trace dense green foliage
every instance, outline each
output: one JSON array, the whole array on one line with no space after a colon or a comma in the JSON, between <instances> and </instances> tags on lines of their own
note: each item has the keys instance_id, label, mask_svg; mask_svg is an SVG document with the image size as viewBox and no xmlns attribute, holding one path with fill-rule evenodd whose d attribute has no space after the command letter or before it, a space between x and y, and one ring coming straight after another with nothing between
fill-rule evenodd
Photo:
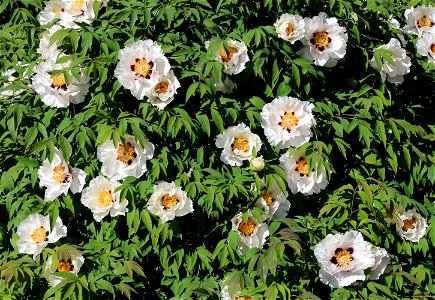
<instances>
[{"instance_id":1,"label":"dense green foliage","mask_svg":"<svg viewBox=\"0 0 435 300\"><path fill-rule=\"evenodd\" d=\"M413 64L402 85L381 82L379 73L368 65L374 48L401 34L386 21L391 14L403 24L403 12L412 5L435 4L431 1L369 0L365 1L197 0L112 0L98 12L92 25L83 24L80 29L62 29L52 37L73 60L73 65L82 65L90 79L90 90L83 103L59 109L46 106L29 86L32 72L40 57L36 51L43 30L36 17L45 4L39 0L0 1L0 70L15 69L18 79L7 89L25 90L18 99L0 99L0 293L4 299L82 298L102 299L130 297L134 299L219 299L222 279L233 275L244 282L246 294L264 295L265 299L354 299L401 299L434 295L435 197L435 119L434 114L435 66L416 53L414 36L408 35L407 53ZM331 173L329 185L321 193L309 196L289 194L291 205L288 218L269 223L270 236L262 249L252 249L242 256L237 251L237 234L231 231L231 217L252 207L260 192L251 190L251 184L264 177L268 183L274 177L284 188L286 179L277 159L285 152L268 144L260 124L261 108L276 97L286 95L314 103L314 137L304 146L313 162L321 162ZM156 147L154 158L147 163L148 171L140 179L129 177L122 182L122 193L129 201L129 211L126 215L95 222L90 211L80 203L80 194L61 196L53 202L44 202L44 190L39 187L38 169L44 159L52 155L57 146L70 163L85 170L88 182L99 174L101 165L96 156L96 147L111 138L118 142L127 132L142 141L148 138ZM391 272L378 280L333 290L318 279L319 266L312 249L328 233L342 232L353 229L359 231L373 244L386 249L391 257ZM181 84L174 101L163 110L158 110L145 101L137 101L116 79L113 72L118 61L118 51L131 42L150 38L160 44ZM347 29L349 39L345 57L333 68L318 67L296 54L300 47L278 39L273 23L285 12L310 17L324 11ZM260 152L268 163L261 173L253 172L246 163L242 168L222 164L214 138L225 129L243 122L264 141ZM47 247L34 262L30 255L18 253L16 228L29 214L37 212L55 218L60 215L68 230L67 237ZM222 76L222 65L213 58L213 46L207 52L204 41L214 38L244 40L251 60L241 74L232 76L237 86L233 94L226 95L216 92L214 85ZM193 201L195 212L163 224L145 208L153 185L161 180L177 182ZM61 284L52 289L42 275L46 258L65 244L78 246L87 260L77 276L69 274ZM415 208L429 223L426 234L417 244L404 240L385 221L386 207L397 204L407 209Z\"/></svg>"}]
</instances>

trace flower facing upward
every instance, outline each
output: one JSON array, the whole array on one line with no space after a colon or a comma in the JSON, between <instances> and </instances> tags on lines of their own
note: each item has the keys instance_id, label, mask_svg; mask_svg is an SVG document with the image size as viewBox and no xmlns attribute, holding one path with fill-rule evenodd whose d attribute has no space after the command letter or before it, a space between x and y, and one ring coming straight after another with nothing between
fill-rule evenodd
<instances>
[{"instance_id":1,"label":"flower facing upward","mask_svg":"<svg viewBox=\"0 0 435 300\"><path fill-rule=\"evenodd\" d=\"M336 18L328 18L326 14L322 12L317 16L313 17L312 19L308 18L305 19L305 39L302 40L305 46L297 53L310 60L313 60L315 65L328 67L332 67L336 65L338 60L345 56L348 37L344 27L339 26Z\"/></svg>"},{"instance_id":2,"label":"flower facing upward","mask_svg":"<svg viewBox=\"0 0 435 300\"><path fill-rule=\"evenodd\" d=\"M232 126L226 129L223 133L218 135L215 143L218 148L223 148L220 159L225 163L234 166L241 166L244 160L250 160L252 157L252 152L254 147L258 152L262 145L261 141L258 135L253 133L245 124L241 123L236 126Z\"/></svg>"},{"instance_id":3,"label":"flower facing upward","mask_svg":"<svg viewBox=\"0 0 435 300\"><path fill-rule=\"evenodd\" d=\"M264 130L265 135L271 145L276 146L282 149L288 148L292 146L297 147L310 140L312 135L311 128L314 122L314 118L312 112L314 105L307 101L302 101L296 98L286 96L275 98L272 102L265 105L262 110L261 115L262 119L261 124Z\"/></svg>"},{"instance_id":4,"label":"flower facing upward","mask_svg":"<svg viewBox=\"0 0 435 300\"><path fill-rule=\"evenodd\" d=\"M148 39L149 40L135 42L127 46L123 49L119 51L119 61L114 72L116 77L123 86L131 91L132 95L139 100L143 99L150 91L152 89L156 89L156 87L159 83L160 76L164 76L168 75L170 69L170 65L161 48L157 43ZM174 94L176 87L176 83L174 79L172 79Z\"/></svg>"},{"instance_id":5,"label":"flower facing upward","mask_svg":"<svg viewBox=\"0 0 435 300\"><path fill-rule=\"evenodd\" d=\"M245 64L250 60L247 52L247 48L244 42L240 42L235 40L228 40L227 42L228 46L228 50L221 46L220 50L215 55L215 59L220 62L221 62L224 68L225 73L233 75L238 74L245 69ZM205 45L208 50L209 45L209 41L206 41Z\"/></svg>"},{"instance_id":6,"label":"flower facing upward","mask_svg":"<svg viewBox=\"0 0 435 300\"><path fill-rule=\"evenodd\" d=\"M30 215L18 225L17 232L19 238L17 242L18 251L21 253L33 254L33 259L35 260L37 255L50 243L53 243L66 236L67 232L67 228L63 224L61 218L58 217L52 230L50 227L50 221L49 216L45 216L37 214Z\"/></svg>"},{"instance_id":7,"label":"flower facing upward","mask_svg":"<svg viewBox=\"0 0 435 300\"><path fill-rule=\"evenodd\" d=\"M422 37L418 39L416 46L417 50L418 53L423 56L427 56L430 62L435 64L435 33L423 33Z\"/></svg>"},{"instance_id":8,"label":"flower facing upward","mask_svg":"<svg viewBox=\"0 0 435 300\"><path fill-rule=\"evenodd\" d=\"M314 247L314 254L316 258L321 265L321 268L319 272L320 280L324 283L329 285L333 288L345 287L353 283L358 280L365 280L364 270L375 265L375 251L372 250L372 245L364 240L362 234L356 231L349 231L343 234L328 235Z\"/></svg>"},{"instance_id":9,"label":"flower facing upward","mask_svg":"<svg viewBox=\"0 0 435 300\"><path fill-rule=\"evenodd\" d=\"M152 158L154 153L154 145L147 141L143 147L137 142L133 136L127 135L125 137L125 145L121 142L115 147L112 139L107 141L97 148L97 159L102 162L101 172L107 176L114 180L119 180L129 176L140 177L147 171L146 161Z\"/></svg>"},{"instance_id":10,"label":"flower facing upward","mask_svg":"<svg viewBox=\"0 0 435 300\"><path fill-rule=\"evenodd\" d=\"M60 276L52 274L58 272L69 272L77 275L81 268L85 260L82 254L78 251L70 251L69 256L66 258L59 259L56 268L53 260L53 256L48 257L44 271L44 275L48 280L51 286L54 287L65 279Z\"/></svg>"},{"instance_id":11,"label":"flower facing upward","mask_svg":"<svg viewBox=\"0 0 435 300\"><path fill-rule=\"evenodd\" d=\"M291 204L287 199L288 193L281 190L276 181L273 178L271 186L269 191L267 191L265 182L263 180L261 183L261 195L256 204L257 207L264 208L266 215L266 219L281 219L286 217Z\"/></svg>"},{"instance_id":12,"label":"flower facing upward","mask_svg":"<svg viewBox=\"0 0 435 300\"><path fill-rule=\"evenodd\" d=\"M84 101L85 97L88 92L89 86L89 79L83 74L83 70L77 69L80 75L80 80L77 80L74 76L70 75L71 81L68 85L66 81L65 72L60 72L53 73L53 71L60 70L64 68L68 68L71 64L71 60L60 64L56 64L57 57L65 56L57 51L43 62L39 64L35 67L35 75L32 81L32 86L41 97L41 101L51 107L63 108L69 106L70 103L74 104L78 104Z\"/></svg>"},{"instance_id":13,"label":"flower facing upward","mask_svg":"<svg viewBox=\"0 0 435 300\"><path fill-rule=\"evenodd\" d=\"M424 236L426 232L426 228L428 227L426 220L418 213L414 210L409 210L399 215L396 224L396 229L399 235L404 239L412 241L417 243Z\"/></svg>"},{"instance_id":14,"label":"flower facing upward","mask_svg":"<svg viewBox=\"0 0 435 300\"><path fill-rule=\"evenodd\" d=\"M150 198L148 202L148 209L151 213L160 217L162 223L172 220L176 217L185 215L194 211L193 206L192 200L188 197L187 193L180 188L176 186L174 182L169 183L167 182L162 182L154 186L154 191Z\"/></svg>"},{"instance_id":15,"label":"flower facing upward","mask_svg":"<svg viewBox=\"0 0 435 300\"><path fill-rule=\"evenodd\" d=\"M286 13L280 16L280 17L274 24L276 31L279 37L293 44L297 41L302 39L305 34L305 20L301 16L297 15L291 15Z\"/></svg>"},{"instance_id":16,"label":"flower facing upward","mask_svg":"<svg viewBox=\"0 0 435 300\"><path fill-rule=\"evenodd\" d=\"M174 100L174 95L176 94L176 90L181 86L177 78L171 69L168 74L161 76L156 79L156 84L153 88L149 89L147 96L148 98L148 102L155 106L160 110L165 108L168 104Z\"/></svg>"},{"instance_id":17,"label":"flower facing upward","mask_svg":"<svg viewBox=\"0 0 435 300\"><path fill-rule=\"evenodd\" d=\"M46 187L45 196L45 200L52 201L62 194L66 195L70 189L74 193L78 193L82 191L85 183L85 179L87 175L82 169L71 167L67 164L61 152L57 149L55 149L55 153L51 162L46 158L38 170L38 174L41 187Z\"/></svg>"},{"instance_id":18,"label":"flower facing upward","mask_svg":"<svg viewBox=\"0 0 435 300\"><path fill-rule=\"evenodd\" d=\"M114 191L120 184L116 181L108 179L102 176L99 176L91 180L88 187L83 190L81 200L82 204L87 207L92 211L95 221L99 222L106 216L110 214L112 217L125 214L128 210L127 206L128 204L128 200L120 198L120 191Z\"/></svg>"},{"instance_id":19,"label":"flower facing upward","mask_svg":"<svg viewBox=\"0 0 435 300\"><path fill-rule=\"evenodd\" d=\"M431 33L435 33L435 8L430 6L419 6L415 8L413 7L406 10L404 14L406 19L407 23L402 30L407 33L417 34L418 36L422 36L422 34L426 32Z\"/></svg>"},{"instance_id":20,"label":"flower facing upward","mask_svg":"<svg viewBox=\"0 0 435 300\"><path fill-rule=\"evenodd\" d=\"M293 194L300 192L307 195L310 195L314 193L318 193L322 190L328 185L328 181L326 171L324 167L322 169L320 175L317 175L317 165L310 171L309 164L304 155L298 155L297 156L295 152L291 157L287 151L280 158L280 165L286 173L287 177L287 182L290 189Z\"/></svg>"},{"instance_id":21,"label":"flower facing upward","mask_svg":"<svg viewBox=\"0 0 435 300\"><path fill-rule=\"evenodd\" d=\"M256 220L250 212L248 215L248 219L246 220L243 219L242 213L238 213L237 215L232 218L232 230L236 231L240 236L239 246L242 254L251 248L256 247L261 249L265 243L266 239L269 235L268 225L265 223L261 223Z\"/></svg>"}]
</instances>

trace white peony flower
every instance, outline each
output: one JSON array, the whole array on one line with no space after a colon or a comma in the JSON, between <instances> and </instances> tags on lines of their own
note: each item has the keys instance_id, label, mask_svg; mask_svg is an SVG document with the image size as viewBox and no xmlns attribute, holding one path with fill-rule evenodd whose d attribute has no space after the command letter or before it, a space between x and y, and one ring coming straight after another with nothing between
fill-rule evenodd
<instances>
[{"instance_id":1,"label":"white peony flower","mask_svg":"<svg viewBox=\"0 0 435 300\"><path fill-rule=\"evenodd\" d=\"M162 223L172 220L176 217L183 216L194 211L193 206L192 200L188 197L187 193L180 188L176 186L174 182L169 183L167 182L161 182L153 187L154 191L150 198L148 202L148 209L152 214L157 215L161 219Z\"/></svg>"},{"instance_id":2,"label":"white peony flower","mask_svg":"<svg viewBox=\"0 0 435 300\"><path fill-rule=\"evenodd\" d=\"M309 165L307 161L303 155L299 156L295 153L291 157L287 151L280 158L280 166L283 168L287 175L287 182L290 189L293 194L300 192L307 195L310 195L314 193L318 193L322 190L328 185L328 181L326 172L325 168L322 168L320 175L317 175L317 166L311 170L309 170Z\"/></svg>"},{"instance_id":3,"label":"white peony flower","mask_svg":"<svg viewBox=\"0 0 435 300\"><path fill-rule=\"evenodd\" d=\"M95 221L99 222L106 216L110 214L112 217L125 214L128 210L127 206L129 201L125 199L120 200L120 191L114 191L120 184L116 181L107 179L102 176L98 176L91 180L88 187L83 190L81 200L82 204L87 207L92 211Z\"/></svg>"},{"instance_id":4,"label":"white peony flower","mask_svg":"<svg viewBox=\"0 0 435 300\"><path fill-rule=\"evenodd\" d=\"M229 49L228 54L226 50L222 45L218 53L216 53L215 58L217 61L221 62L224 68L223 70L225 73L233 75L238 74L244 70L246 62L250 61L250 59L247 52L247 48L244 42L240 42L235 40L228 40L227 42ZM206 41L205 45L208 50L209 45L209 41Z\"/></svg>"},{"instance_id":5,"label":"white peony flower","mask_svg":"<svg viewBox=\"0 0 435 300\"><path fill-rule=\"evenodd\" d=\"M265 212L265 218L275 220L285 218L291 205L288 199L287 201L288 193L281 190L281 189L275 180L273 179L271 184L270 191L267 191L265 182L262 179L261 186L261 196L257 201L255 205L260 208L264 208Z\"/></svg>"},{"instance_id":6,"label":"white peony flower","mask_svg":"<svg viewBox=\"0 0 435 300\"><path fill-rule=\"evenodd\" d=\"M123 86L131 91L132 95L139 100L143 99L148 94L150 89L154 89L159 82L160 76L164 76L168 75L170 69L170 65L161 48L157 43L149 39L148 40L136 42L127 46L123 49L119 51L119 61L114 72L116 77ZM175 82L173 81L175 93Z\"/></svg>"},{"instance_id":7,"label":"white peony flower","mask_svg":"<svg viewBox=\"0 0 435 300\"><path fill-rule=\"evenodd\" d=\"M32 86L41 97L41 101L47 105L52 107L63 108L69 106L70 103L77 104L83 102L88 91L89 87L89 78L85 77L82 70L77 70L81 73L80 81L71 75L71 81L69 85L66 82L65 73L61 73L54 75L49 74L53 71L69 67L71 63L71 60L61 64L56 64L56 62L59 52L58 52L39 64L35 68L35 76L33 77Z\"/></svg>"},{"instance_id":8,"label":"white peony flower","mask_svg":"<svg viewBox=\"0 0 435 300\"><path fill-rule=\"evenodd\" d=\"M375 53L379 49L383 49L388 50L391 54L391 59L393 60L394 64L389 63L385 58L382 58L382 67L380 71L382 82L386 79L390 82L396 84L402 83L404 79L402 76L410 72L411 62L410 58L406 54L406 50L402 48L399 41L392 37L388 44L382 45L374 49ZM371 66L376 69L378 68L375 58L373 57L370 61Z\"/></svg>"},{"instance_id":9,"label":"white peony flower","mask_svg":"<svg viewBox=\"0 0 435 300\"><path fill-rule=\"evenodd\" d=\"M84 171L78 168L74 168L68 165L65 160L62 153L57 149L55 149L55 153L51 162L46 158L38 170L38 175L41 187L46 187L45 196L46 201L52 201L62 194L66 195L70 189L73 194L81 192L85 184L85 180L87 175Z\"/></svg>"},{"instance_id":10,"label":"white peony flower","mask_svg":"<svg viewBox=\"0 0 435 300\"><path fill-rule=\"evenodd\" d=\"M373 249L375 262L371 269L369 280L378 280L382 274L384 274L385 271L387 267L390 262L390 258L386 250L382 248L377 247Z\"/></svg>"},{"instance_id":11,"label":"white peony flower","mask_svg":"<svg viewBox=\"0 0 435 300\"><path fill-rule=\"evenodd\" d=\"M147 92L148 102L155 106L160 110L165 108L169 103L173 101L177 89L181 86L177 78L171 69L168 74L159 76L156 81L158 83Z\"/></svg>"},{"instance_id":12,"label":"white peony flower","mask_svg":"<svg viewBox=\"0 0 435 300\"><path fill-rule=\"evenodd\" d=\"M221 92L225 94L229 94L233 93L235 86L234 82L228 77L226 77L225 80L219 82L215 84L216 91Z\"/></svg>"},{"instance_id":13,"label":"white peony flower","mask_svg":"<svg viewBox=\"0 0 435 300\"><path fill-rule=\"evenodd\" d=\"M57 0L51 0L47 2L45 7L43 11L39 14L38 18L41 25L46 25L51 22L55 19L61 19L62 17L65 13L67 5L67 1Z\"/></svg>"},{"instance_id":14,"label":"white peony flower","mask_svg":"<svg viewBox=\"0 0 435 300\"><path fill-rule=\"evenodd\" d=\"M60 217L58 217L53 229L50 228L50 220L49 216L44 216L40 214L33 214L30 215L18 225L17 232L19 239L17 242L18 251L21 253L33 254L33 259L35 260L37 255L50 243L53 243L66 236L67 232L66 226L64 226Z\"/></svg>"},{"instance_id":15,"label":"white peony flower","mask_svg":"<svg viewBox=\"0 0 435 300\"><path fill-rule=\"evenodd\" d=\"M435 34L433 33L423 33L422 37L418 39L418 40L416 44L417 51L420 55L429 57L428 58L428 59L431 63L435 63Z\"/></svg>"},{"instance_id":16,"label":"white peony flower","mask_svg":"<svg viewBox=\"0 0 435 300\"><path fill-rule=\"evenodd\" d=\"M428 226L425 218L424 218L418 213L414 210L409 210L399 215L396 224L396 229L399 235L403 238L410 241L414 242L418 242L425 234Z\"/></svg>"},{"instance_id":17,"label":"white peony flower","mask_svg":"<svg viewBox=\"0 0 435 300\"><path fill-rule=\"evenodd\" d=\"M238 288L232 296L230 294L230 289L228 285L226 285L222 288L221 292L222 296L221 300L251 300L255 299L250 296L237 296L241 291L240 286L239 284Z\"/></svg>"},{"instance_id":18,"label":"white peony flower","mask_svg":"<svg viewBox=\"0 0 435 300\"><path fill-rule=\"evenodd\" d=\"M54 25L48 29L48 31L43 34L40 40L39 47L37 51L41 56L42 58L46 59L53 56L57 56L59 52L57 42L55 42L51 45L49 45L50 39L53 35L55 33L60 29L62 29L62 27L58 25Z\"/></svg>"},{"instance_id":19,"label":"white peony flower","mask_svg":"<svg viewBox=\"0 0 435 300\"><path fill-rule=\"evenodd\" d=\"M430 6L419 6L415 8L413 7L406 10L404 14L405 18L406 18L407 24L403 27L403 31L406 33L418 34L416 35L421 36L424 32L435 33L435 8Z\"/></svg>"},{"instance_id":20,"label":"white peony flower","mask_svg":"<svg viewBox=\"0 0 435 300\"><path fill-rule=\"evenodd\" d=\"M52 274L58 272L69 272L77 275L81 267L84 263L84 258L82 254L78 251L70 251L69 256L70 257L59 259L56 268L53 262L53 257L51 256L48 257L44 271L44 275L48 280L51 286L54 287L65 279L60 276Z\"/></svg>"},{"instance_id":21,"label":"white peony flower","mask_svg":"<svg viewBox=\"0 0 435 300\"><path fill-rule=\"evenodd\" d=\"M275 98L272 102L265 105L262 110L261 114L262 120L261 124L264 130L265 135L271 145L276 146L282 149L288 148L292 146L297 147L310 140L312 136L311 127L314 122L314 118L312 114L313 104L307 101L302 101L296 98L286 96Z\"/></svg>"},{"instance_id":22,"label":"white peony flower","mask_svg":"<svg viewBox=\"0 0 435 300\"><path fill-rule=\"evenodd\" d=\"M244 160L250 160L252 157L252 152L254 147L258 152L262 145L261 141L259 136L251 132L251 131L245 124L241 123L236 126L232 126L226 129L223 133L218 135L215 143L218 148L223 148L220 159L225 163L234 166L242 166Z\"/></svg>"},{"instance_id":23,"label":"white peony flower","mask_svg":"<svg viewBox=\"0 0 435 300\"><path fill-rule=\"evenodd\" d=\"M154 145L147 140L143 148L138 141L137 142L133 136L127 135L125 137L125 145L121 141L116 148L112 140L107 141L97 148L97 159L102 162L101 172L113 180L119 180L129 176L133 176L137 178L141 177L147 169L146 165L146 161L152 159L154 152Z\"/></svg>"},{"instance_id":24,"label":"white peony flower","mask_svg":"<svg viewBox=\"0 0 435 300\"><path fill-rule=\"evenodd\" d=\"M372 245L364 240L362 234L356 231L349 231L342 234L328 235L314 247L314 253L316 258L321 265L319 273L320 279L323 283L327 284L333 288L338 288L347 286L358 280L365 280L364 270L375 265L375 251L372 250Z\"/></svg>"},{"instance_id":25,"label":"white peony flower","mask_svg":"<svg viewBox=\"0 0 435 300\"><path fill-rule=\"evenodd\" d=\"M312 19L308 18L305 19L305 39L303 39L304 46L297 53L310 60L313 60L315 65L328 67L332 67L336 65L338 60L345 56L348 37L345 28L338 25L336 18L328 18L324 12L322 12L317 16L313 17Z\"/></svg>"},{"instance_id":26,"label":"white peony flower","mask_svg":"<svg viewBox=\"0 0 435 300\"><path fill-rule=\"evenodd\" d=\"M260 157L258 157L251 159L250 164L250 169L256 172L260 172L261 171L265 168L265 164L266 164L264 159L261 155Z\"/></svg>"},{"instance_id":27,"label":"white peony flower","mask_svg":"<svg viewBox=\"0 0 435 300\"><path fill-rule=\"evenodd\" d=\"M305 35L305 20L301 16L297 15L291 15L286 13L280 16L280 17L274 24L276 31L279 37L293 44L297 41L302 39Z\"/></svg>"},{"instance_id":28,"label":"white peony flower","mask_svg":"<svg viewBox=\"0 0 435 300\"><path fill-rule=\"evenodd\" d=\"M232 230L236 231L240 236L239 246L242 254L251 248L256 247L261 249L265 243L266 239L269 235L268 225L265 223L261 223L256 220L250 212L248 215L248 220L243 220L242 213L238 213L237 215L232 218Z\"/></svg>"}]
</instances>

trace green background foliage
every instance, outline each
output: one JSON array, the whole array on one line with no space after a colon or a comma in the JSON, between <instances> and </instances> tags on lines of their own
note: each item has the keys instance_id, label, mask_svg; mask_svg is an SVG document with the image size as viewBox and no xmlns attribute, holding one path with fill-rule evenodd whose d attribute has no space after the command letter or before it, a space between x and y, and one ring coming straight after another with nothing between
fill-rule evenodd
<instances>
[{"instance_id":1,"label":"green background foliage","mask_svg":"<svg viewBox=\"0 0 435 300\"><path fill-rule=\"evenodd\" d=\"M401 34L386 22L391 14L404 24L403 12L412 5L435 4L431 1L368 0L364 1L287 1L191 0L109 1L108 6L99 10L92 25L81 24L79 29L62 29L52 37L73 60L73 66L83 65L92 85L84 103L61 109L47 107L29 86L31 79L22 75L30 74L39 60L36 50L43 31L36 17L43 8L43 0L3 1L0 5L0 70L14 68L19 79L6 89L25 90L19 99L0 99L0 293L4 299L101 299L130 297L134 299L219 299L222 280L229 275L243 283L247 294L264 295L265 299L366 299L398 299L434 295L435 179L434 65L415 53L416 38L409 35L406 50L412 61L411 71L400 86L381 82L379 73L368 65L374 48ZM269 223L270 235L263 249L252 249L242 256L237 253L237 234L231 231L230 219L237 213L252 208L260 193L250 189L263 176L269 184L273 177L284 188L286 179L277 159L284 152L270 146L264 137L259 114L263 106L278 96L288 95L314 103L316 124L311 142L304 145L313 163L321 163L332 172L329 186L318 195L289 195L291 206L288 218ZM129 201L129 211L125 217L106 218L100 223L94 222L91 212L80 203L80 194L63 196L50 203L43 202L44 190L40 188L37 171L45 157L53 155L54 147L60 148L71 165L84 169L88 175L87 182L99 174L100 164L96 157L96 147L111 138L118 142L128 132L142 142L147 139L156 146L154 158L147 163L148 172L139 179L129 177L122 182L122 193ZM358 285L332 290L318 279L319 267L312 249L327 233L359 230L368 241L387 250L391 257L392 270L377 281L366 281ZM173 102L161 112L145 101L137 101L115 78L113 72L118 61L118 51L131 42L150 38L161 45L182 85ZM301 44L292 45L277 37L273 24L283 12L312 17L323 11L346 28L349 36L346 55L334 68L321 68L296 54ZM243 122L264 140L260 153L267 159L267 168L259 175L246 167L231 167L221 162L214 140L224 129ZM68 229L68 236L46 248L36 261L16 250L16 227L28 214L37 212L50 215L51 221L59 215ZM145 209L153 186L160 180L177 182L193 200L195 212L163 224ZM245 41L251 61L240 75L231 76L238 87L232 95L216 93L214 84L222 79L222 66L212 57L221 40L230 39ZM66 279L53 289L41 275L47 257L69 245L78 245L87 259L78 276L65 274ZM408 209L414 208L428 220L429 228L418 244L403 240L384 221L387 205L399 204ZM217 38L207 51L204 46L205 40Z\"/></svg>"}]
</instances>

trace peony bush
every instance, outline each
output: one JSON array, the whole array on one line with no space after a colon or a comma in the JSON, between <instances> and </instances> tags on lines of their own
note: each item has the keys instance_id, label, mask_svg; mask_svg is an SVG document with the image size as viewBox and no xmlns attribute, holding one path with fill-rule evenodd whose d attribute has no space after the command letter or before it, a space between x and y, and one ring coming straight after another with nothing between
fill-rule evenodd
<instances>
[{"instance_id":1,"label":"peony bush","mask_svg":"<svg viewBox=\"0 0 435 300\"><path fill-rule=\"evenodd\" d=\"M3 299L389 299L431 298L435 293L434 276L435 214L435 123L433 104L435 60L435 2L423 0L290 1L272 0L147 0L19 0L0 3L0 76L0 294Z\"/></svg>"}]
</instances>

